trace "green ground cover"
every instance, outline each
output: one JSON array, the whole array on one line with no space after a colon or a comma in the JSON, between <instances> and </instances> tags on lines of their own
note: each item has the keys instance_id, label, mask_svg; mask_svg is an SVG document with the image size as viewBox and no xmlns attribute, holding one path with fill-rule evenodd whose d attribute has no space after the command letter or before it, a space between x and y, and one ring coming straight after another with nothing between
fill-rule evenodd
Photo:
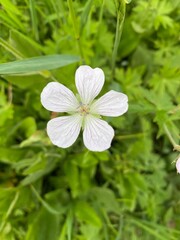
<instances>
[{"instance_id":1,"label":"green ground cover","mask_svg":"<svg viewBox=\"0 0 180 240\"><path fill-rule=\"evenodd\" d=\"M0 0L0 192L0 240L180 240L180 177L176 172L175 163L178 157L180 130L180 5L179 0L81 0L74 1L52 0ZM101 95L112 89L127 94L129 99L129 111L122 116L115 118L104 117L115 130L115 137L109 150L102 152L92 152L85 149L81 135L74 145L66 149L58 148L51 143L46 133L46 124L53 115L41 105L40 94L45 85L52 81L58 81L76 92L74 81L75 69L83 64L102 68L105 73L106 79Z\"/></svg>"}]
</instances>

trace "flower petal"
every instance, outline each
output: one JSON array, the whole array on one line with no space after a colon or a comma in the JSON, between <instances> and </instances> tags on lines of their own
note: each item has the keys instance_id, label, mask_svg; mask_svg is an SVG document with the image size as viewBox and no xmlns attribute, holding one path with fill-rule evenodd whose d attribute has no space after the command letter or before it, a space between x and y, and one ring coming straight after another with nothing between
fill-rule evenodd
<instances>
[{"instance_id":1,"label":"flower petal","mask_svg":"<svg viewBox=\"0 0 180 240\"><path fill-rule=\"evenodd\" d=\"M53 144L58 146L59 147L66 148L72 145L76 140L80 132L81 127L82 123L82 117L79 115L73 115L71 116L67 116L55 118L49 121L47 125L47 133L49 137Z\"/></svg>"},{"instance_id":2,"label":"flower petal","mask_svg":"<svg viewBox=\"0 0 180 240\"><path fill-rule=\"evenodd\" d=\"M176 162L176 166L177 172L178 173L180 174L180 156Z\"/></svg>"},{"instance_id":3,"label":"flower petal","mask_svg":"<svg viewBox=\"0 0 180 240\"><path fill-rule=\"evenodd\" d=\"M102 120L97 118L90 115L87 115L85 121L85 126L83 134L83 140L85 145L88 149L92 151L96 151L100 152L110 148L112 139L113 139L114 135L114 131L112 127L106 122Z\"/></svg>"},{"instance_id":4,"label":"flower petal","mask_svg":"<svg viewBox=\"0 0 180 240\"><path fill-rule=\"evenodd\" d=\"M111 117L119 116L125 113L128 109L128 99L127 95L124 94L113 90L111 90L96 101L91 105L91 110L89 111L93 114L99 114L105 116L113 116Z\"/></svg>"},{"instance_id":5,"label":"flower petal","mask_svg":"<svg viewBox=\"0 0 180 240\"><path fill-rule=\"evenodd\" d=\"M98 95L102 88L104 83L104 72L99 68L92 69L91 67L84 65L82 66L80 66L76 71L75 76L76 86L82 100L83 104L88 104Z\"/></svg>"},{"instance_id":6,"label":"flower petal","mask_svg":"<svg viewBox=\"0 0 180 240\"><path fill-rule=\"evenodd\" d=\"M57 82L49 82L43 90L41 94L41 102L44 107L48 110L56 112L68 112L75 111L78 106L78 102L75 96L73 93L71 93L73 92L63 85Z\"/></svg>"}]
</instances>

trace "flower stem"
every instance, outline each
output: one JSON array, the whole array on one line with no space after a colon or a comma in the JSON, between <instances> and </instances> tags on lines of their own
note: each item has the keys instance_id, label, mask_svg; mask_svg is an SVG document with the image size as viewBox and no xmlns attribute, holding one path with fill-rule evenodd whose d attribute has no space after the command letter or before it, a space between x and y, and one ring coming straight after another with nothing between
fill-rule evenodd
<instances>
[{"instance_id":1,"label":"flower stem","mask_svg":"<svg viewBox=\"0 0 180 240\"><path fill-rule=\"evenodd\" d=\"M15 196L10 205L7 211L2 220L2 222L0 226L0 232L1 234L3 230L6 225L7 221L13 210L16 204L18 199L19 199L19 192L20 191L16 192Z\"/></svg>"},{"instance_id":2,"label":"flower stem","mask_svg":"<svg viewBox=\"0 0 180 240\"><path fill-rule=\"evenodd\" d=\"M139 133L124 135L116 136L116 139L119 140L126 139L137 138L141 138L145 136L147 134L145 133L141 132L143 133Z\"/></svg>"},{"instance_id":3,"label":"flower stem","mask_svg":"<svg viewBox=\"0 0 180 240\"><path fill-rule=\"evenodd\" d=\"M84 56L83 51L81 46L81 42L79 32L77 20L73 6L73 4L72 0L67 0L70 13L73 25L75 35L75 39L76 39L78 45L79 51L81 58L81 63L85 62L84 61Z\"/></svg>"},{"instance_id":4,"label":"flower stem","mask_svg":"<svg viewBox=\"0 0 180 240\"><path fill-rule=\"evenodd\" d=\"M176 144L176 143L171 134L169 130L166 125L167 124L162 125L164 126L165 133L166 133L170 141L174 148L174 150L179 151L180 153L180 145Z\"/></svg>"},{"instance_id":5,"label":"flower stem","mask_svg":"<svg viewBox=\"0 0 180 240\"><path fill-rule=\"evenodd\" d=\"M116 6L117 12L117 17L116 28L116 32L114 44L112 56L112 78L114 78L115 72L115 66L117 54L119 45L121 38L123 26L124 20L125 18L126 4L124 0L119 0L121 1L117 1L118 6Z\"/></svg>"}]
</instances>

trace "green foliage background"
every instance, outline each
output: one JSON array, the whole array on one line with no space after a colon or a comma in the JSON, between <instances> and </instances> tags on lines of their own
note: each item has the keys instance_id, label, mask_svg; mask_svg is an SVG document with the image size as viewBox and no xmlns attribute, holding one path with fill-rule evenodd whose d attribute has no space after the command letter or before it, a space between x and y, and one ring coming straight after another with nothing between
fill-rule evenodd
<instances>
[{"instance_id":1,"label":"green foliage background","mask_svg":"<svg viewBox=\"0 0 180 240\"><path fill-rule=\"evenodd\" d=\"M179 46L180 36L180 0L134 0L130 1L120 0L90 0L86 1L40 0L0 0L0 63L0 108L0 240L141 240L180 240L180 188L179 177L176 173L175 162L179 153L173 151L173 146L179 142L180 96L180 50ZM74 78L75 69L83 63L104 69L106 82L101 94L111 89L124 92L129 98L129 112L121 117L105 119L115 128L116 135L109 150L101 153L89 152L83 145L81 136L73 146L65 150L53 146L46 135L46 124L53 115L41 106L40 94L44 86L51 81L57 80L75 91ZM8 63L16 60L21 60L16 63Z\"/></svg>"}]
</instances>

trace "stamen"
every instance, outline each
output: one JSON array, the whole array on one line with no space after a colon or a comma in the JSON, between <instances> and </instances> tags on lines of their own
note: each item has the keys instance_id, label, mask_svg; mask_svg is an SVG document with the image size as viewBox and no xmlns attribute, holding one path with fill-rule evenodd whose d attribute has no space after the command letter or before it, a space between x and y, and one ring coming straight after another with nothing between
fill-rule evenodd
<instances>
[{"instance_id":1,"label":"stamen","mask_svg":"<svg viewBox=\"0 0 180 240\"><path fill-rule=\"evenodd\" d=\"M80 102L80 104L77 110L78 114L79 112L81 116L85 116L89 114L90 109L89 106L84 104Z\"/></svg>"}]
</instances>

